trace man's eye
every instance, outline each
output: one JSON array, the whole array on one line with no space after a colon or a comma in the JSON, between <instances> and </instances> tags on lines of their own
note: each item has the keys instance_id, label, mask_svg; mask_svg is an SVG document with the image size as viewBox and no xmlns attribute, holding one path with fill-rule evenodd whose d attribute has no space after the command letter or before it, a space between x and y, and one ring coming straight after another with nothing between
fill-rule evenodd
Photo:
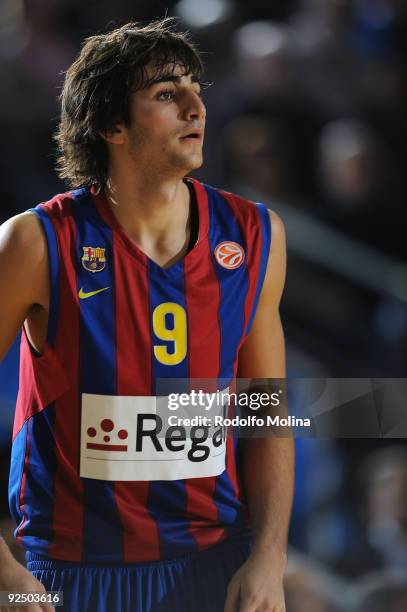
<instances>
[{"instance_id":1,"label":"man's eye","mask_svg":"<svg viewBox=\"0 0 407 612\"><path fill-rule=\"evenodd\" d=\"M173 99L174 95L174 91L170 90L166 90L159 92L157 95L157 99L160 100L166 101L170 101Z\"/></svg>"}]
</instances>

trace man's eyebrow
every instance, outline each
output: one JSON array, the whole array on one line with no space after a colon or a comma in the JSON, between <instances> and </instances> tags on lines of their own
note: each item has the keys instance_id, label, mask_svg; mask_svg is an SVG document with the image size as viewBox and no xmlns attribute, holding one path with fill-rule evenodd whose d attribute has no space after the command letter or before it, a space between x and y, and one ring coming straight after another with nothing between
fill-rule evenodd
<instances>
[{"instance_id":1,"label":"man's eyebrow","mask_svg":"<svg viewBox=\"0 0 407 612\"><path fill-rule=\"evenodd\" d=\"M189 76L187 75L175 75L172 73L167 73L159 76L155 78L148 82L148 87L149 87L158 83L167 82L173 82L178 84L183 76ZM201 81L197 75L191 75L191 82L195 83L199 83Z\"/></svg>"}]
</instances>

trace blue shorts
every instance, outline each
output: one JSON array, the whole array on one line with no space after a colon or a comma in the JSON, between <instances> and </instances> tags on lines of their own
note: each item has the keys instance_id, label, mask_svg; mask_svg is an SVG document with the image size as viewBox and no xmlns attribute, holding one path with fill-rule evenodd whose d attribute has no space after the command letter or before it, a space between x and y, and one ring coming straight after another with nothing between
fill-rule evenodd
<instances>
[{"instance_id":1,"label":"blue shorts","mask_svg":"<svg viewBox=\"0 0 407 612\"><path fill-rule=\"evenodd\" d=\"M208 549L183 556L150 563L136 563L116 565L78 563L66 561L46 560L31 552L26 551L27 569L45 586L47 591L63 591L64 606L55 608L57 612L163 612L223 612L228 584L233 575L249 556L251 548L251 540L249 535L245 534L224 541Z\"/></svg>"}]
</instances>

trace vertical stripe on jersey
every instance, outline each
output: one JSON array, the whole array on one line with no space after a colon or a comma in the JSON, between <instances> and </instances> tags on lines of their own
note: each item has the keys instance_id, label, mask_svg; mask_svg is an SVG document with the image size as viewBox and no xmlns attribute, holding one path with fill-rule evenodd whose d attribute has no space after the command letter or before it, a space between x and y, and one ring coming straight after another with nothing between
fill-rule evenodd
<instances>
[{"instance_id":1,"label":"vertical stripe on jersey","mask_svg":"<svg viewBox=\"0 0 407 612\"><path fill-rule=\"evenodd\" d=\"M266 272L269 256L271 241L272 229L268 209L261 203L257 203L257 209L260 220L261 228L261 238L260 261L255 267L257 274L256 290L250 316L245 331L245 336L247 336L250 331L255 314Z\"/></svg>"},{"instance_id":2,"label":"vertical stripe on jersey","mask_svg":"<svg viewBox=\"0 0 407 612\"><path fill-rule=\"evenodd\" d=\"M189 521L185 518L187 502L187 494L184 480L175 480L171 481L151 481L148 504L149 512L156 520L159 532L161 557L171 557L181 547L187 550L196 545L189 531ZM178 304L186 311L184 279L184 274L178 274L179 266L171 267L166 271L150 260L149 265L149 288L151 316L152 322L154 310L164 302L172 302ZM167 393L159 379L188 379L189 375L188 358L188 343L186 355L182 361L175 365L168 365L159 361L154 352L154 346L166 346L169 353L174 351L173 343L166 341L155 335L152 324L151 334L152 332L153 343L151 356L154 385L153 395ZM166 317L166 327L171 330L175 324L174 317L171 315ZM179 392L186 392L189 388L178 388ZM163 438L160 443L164 444Z\"/></svg>"},{"instance_id":3,"label":"vertical stripe on jersey","mask_svg":"<svg viewBox=\"0 0 407 612\"><path fill-rule=\"evenodd\" d=\"M76 201L74 212L77 225L77 292L81 289L86 293L101 289L109 288L100 293L80 301L80 386L82 393L93 393L103 395L116 395L115 308L114 283L114 271L111 230L101 220L93 204L92 198L85 192L80 191L75 193ZM83 561L109 560L106 550L115 558L122 555L122 526L114 495L114 482L83 477L84 492ZM96 272L87 271L82 264L83 249L88 247L105 249L106 264L103 270ZM94 428L101 433L100 422L94 422Z\"/></svg>"},{"instance_id":4,"label":"vertical stripe on jersey","mask_svg":"<svg viewBox=\"0 0 407 612\"><path fill-rule=\"evenodd\" d=\"M213 263L220 287L220 302L219 315L221 331L221 346L219 379L232 380L234 373L234 364L240 340L244 330L244 307L247 293L249 286L246 268L244 264L235 269L227 269L220 265L216 260L213 254L217 245L226 239L241 244L247 257L247 246L243 232L239 226L229 203L218 191L211 187L207 187L209 208L212 222L209 231L209 239Z\"/></svg>"},{"instance_id":5,"label":"vertical stripe on jersey","mask_svg":"<svg viewBox=\"0 0 407 612\"><path fill-rule=\"evenodd\" d=\"M205 379L213 379L216 383L220 369L220 350L221 342L218 315L220 303L220 289L214 268L211 262L211 254L208 241L206 241L206 249L199 260L195 259L191 262L186 257L184 270L185 274L185 297L188 316L189 362L189 373L191 380L191 387L194 387L194 379L200 379L205 383ZM213 545L225 536L225 531L223 527L217 525L219 521L218 510L214 496L217 476L211 477L193 478L185 481L185 485L187 496L186 514L190 522L189 530L196 542L199 550ZM203 188L200 197L205 199L205 206L203 210L207 210L207 192ZM202 300L201 287L206 287L205 300ZM202 229L200 225L200 234Z\"/></svg>"},{"instance_id":6,"label":"vertical stripe on jersey","mask_svg":"<svg viewBox=\"0 0 407 612\"><path fill-rule=\"evenodd\" d=\"M26 478L29 465L29 441L28 420L22 428L13 443L13 454L15 449L17 459L19 456L18 451L22 452L21 479L20 487L15 492L17 497L16 500L16 514L22 518L15 532L16 540L21 544L23 544L22 534L25 527L28 522L28 517L26 511L25 491L26 487ZM11 471L20 471L20 467L19 463L13 464L13 457L12 455ZM18 443L16 447L14 447L14 443Z\"/></svg>"},{"instance_id":7,"label":"vertical stripe on jersey","mask_svg":"<svg viewBox=\"0 0 407 612\"><path fill-rule=\"evenodd\" d=\"M246 254L245 268L246 267L249 280L249 288L245 305L245 331L242 337L242 342L249 333L254 317L263 284L267 266L269 254L271 238L271 224L267 208L261 202L253 206L253 214L247 217L243 215L242 209L239 205L243 200L236 195L221 191L222 195L229 203L241 229L245 229L248 244L250 244L250 250Z\"/></svg>"},{"instance_id":8,"label":"vertical stripe on jersey","mask_svg":"<svg viewBox=\"0 0 407 612\"><path fill-rule=\"evenodd\" d=\"M59 302L59 268L60 266L57 240L52 222L46 211L46 209L43 205L39 205L36 209L29 209L39 217L46 236L48 255L48 261L50 281L50 299L48 319L47 341L53 348L55 344L58 322Z\"/></svg>"},{"instance_id":9,"label":"vertical stripe on jersey","mask_svg":"<svg viewBox=\"0 0 407 612\"><path fill-rule=\"evenodd\" d=\"M11 452L10 469L8 488L9 507L11 515L17 525L14 533L17 540L21 543L21 537L19 536L20 526L24 521L23 509L24 507L24 498L20 496L22 487L23 473L26 449L27 425L26 421L13 440ZM22 503L20 508L20 501Z\"/></svg>"},{"instance_id":10,"label":"vertical stripe on jersey","mask_svg":"<svg viewBox=\"0 0 407 612\"><path fill-rule=\"evenodd\" d=\"M119 245L115 244L116 335L117 365L117 394L147 396L152 394L150 311L147 299L140 299L140 296L148 296L147 257L143 263L134 259L131 254L119 249ZM123 561L148 561L157 560L160 556L158 527L148 510L148 501L150 485L148 481L115 482L115 494L122 522L125 527L123 535Z\"/></svg>"},{"instance_id":11,"label":"vertical stripe on jersey","mask_svg":"<svg viewBox=\"0 0 407 612\"><path fill-rule=\"evenodd\" d=\"M221 289L217 280L217 276L211 261L211 249L209 243L205 239L205 248L200 259L193 259L185 258L184 269L185 299L188 316L189 364L189 375L191 379L217 379L221 368L221 331L218 319L221 295ZM204 210L208 209L208 200L207 193L205 188L200 196L205 202ZM205 300L202 300L202 287L205 287ZM200 226L199 230L200 234L202 230Z\"/></svg>"},{"instance_id":12,"label":"vertical stripe on jersey","mask_svg":"<svg viewBox=\"0 0 407 612\"><path fill-rule=\"evenodd\" d=\"M209 230L209 240L213 264L220 287L219 321L221 330L221 352L219 377L221 381L232 381L235 374L235 366L238 349L244 331L245 317L245 303L249 286L245 264L235 269L226 269L217 262L213 254L217 245L223 241L228 240L241 244L247 257L247 246L242 228L240 228L229 202L214 188L206 186L207 191L211 222ZM239 514L241 507L235 469L235 445L232 431L228 431L227 444L227 469L217 478L214 496L218 510L220 522L229 525L237 525L239 521Z\"/></svg>"},{"instance_id":13,"label":"vertical stripe on jersey","mask_svg":"<svg viewBox=\"0 0 407 612\"><path fill-rule=\"evenodd\" d=\"M67 199L64 203L66 214L62 217L51 217L58 236L60 257L60 279L59 323L56 334L55 349L71 386L71 393L66 393L56 400L55 421L54 430L56 443L63 453L57 453L57 463L54 484L53 528L55 537L47 552L51 558L80 561L82 553L83 495L83 487L79 474L79 450L80 416L78 401L79 393L79 363L70 355L79 355L79 315L75 267L76 256L75 247L76 227L71 213L73 202Z\"/></svg>"},{"instance_id":14,"label":"vertical stripe on jersey","mask_svg":"<svg viewBox=\"0 0 407 612\"><path fill-rule=\"evenodd\" d=\"M53 540L52 512L54 495L53 481L56 468L56 462L54 446L55 403L30 418L27 422L27 456L28 468L25 472L24 505L28 510L26 514L27 521L23 528L24 533L23 540L25 545L29 544L30 549L43 551L47 549L48 543ZM30 536L30 513L34 509L35 513L39 513L43 519L40 525L37 521L35 527L35 536Z\"/></svg>"}]
</instances>

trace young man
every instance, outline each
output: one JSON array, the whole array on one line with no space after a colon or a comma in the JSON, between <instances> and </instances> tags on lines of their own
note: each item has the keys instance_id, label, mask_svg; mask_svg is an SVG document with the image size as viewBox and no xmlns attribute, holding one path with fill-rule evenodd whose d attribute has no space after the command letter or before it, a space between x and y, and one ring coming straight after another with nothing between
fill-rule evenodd
<instances>
[{"instance_id":1,"label":"young man","mask_svg":"<svg viewBox=\"0 0 407 612\"><path fill-rule=\"evenodd\" d=\"M189 447L179 426L160 438L151 398L160 395L159 379L182 379L285 378L285 356L279 306L285 275L285 245L283 221L265 207L184 177L201 165L206 110L201 97L201 61L195 46L166 19L141 28L133 22L112 32L87 38L80 54L66 74L58 135L60 176L76 188L6 222L0 232L0 276L3 289L0 299L0 358L23 325L19 395L15 418L9 493L11 511L18 524L15 535L27 551L28 571L15 561L2 541L0 548L0 590L64 591L65 610L211 612L281 612L285 609L282 584L293 483L293 444L290 438L223 439L211 442L194 433L202 454ZM39 603L23 610L47 609Z\"/></svg>"}]
</instances>

